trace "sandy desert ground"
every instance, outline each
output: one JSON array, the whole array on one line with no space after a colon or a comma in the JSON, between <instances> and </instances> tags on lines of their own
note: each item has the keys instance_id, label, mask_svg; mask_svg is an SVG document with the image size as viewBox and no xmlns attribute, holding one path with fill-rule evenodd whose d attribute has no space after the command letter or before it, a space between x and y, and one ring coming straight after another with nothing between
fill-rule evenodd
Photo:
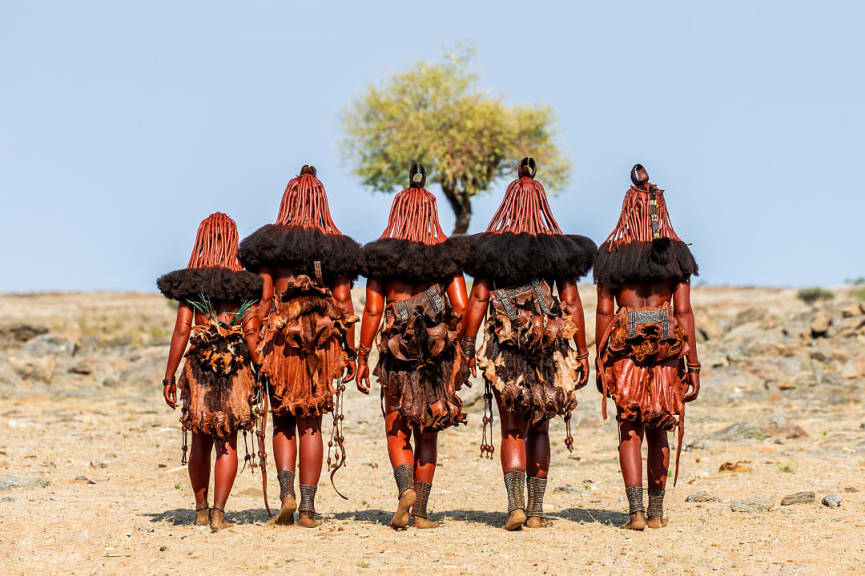
<instances>
[{"instance_id":1,"label":"sandy desert ground","mask_svg":"<svg viewBox=\"0 0 865 576\"><path fill-rule=\"evenodd\" d=\"M0 574L194 574L205 573L392 574L558 574L563 572L677 574L865 574L865 422L865 306L847 287L835 290L835 299L811 306L798 300L793 290L710 287L694 289L704 373L703 393L689 408L679 486L667 490L668 529L634 533L621 530L626 503L618 469L615 425L600 418L600 396L591 384L580 392L575 418L576 452L566 452L562 423L553 425L553 462L546 506L552 527L511 533L502 530L506 498L498 461L479 460L480 418L479 385L469 392L470 425L441 434L439 465L431 499L432 517L444 521L440 530L393 532L388 525L396 494L385 448L377 394L363 397L351 384L346 401L348 466L336 479L351 500L341 500L323 478L317 505L325 524L314 530L268 526L261 497L259 472L239 474L227 509L234 528L215 534L191 525L193 502L185 470L180 465L179 417L162 403L160 382L174 317L170 304L159 295L113 293L0 295ZM590 327L595 299L591 285L581 288ZM271 505L277 506L278 487L271 461L269 489ZM785 505L783 498L802 491L805 502ZM841 500L837 508L821 503L828 496Z\"/></svg>"}]
</instances>

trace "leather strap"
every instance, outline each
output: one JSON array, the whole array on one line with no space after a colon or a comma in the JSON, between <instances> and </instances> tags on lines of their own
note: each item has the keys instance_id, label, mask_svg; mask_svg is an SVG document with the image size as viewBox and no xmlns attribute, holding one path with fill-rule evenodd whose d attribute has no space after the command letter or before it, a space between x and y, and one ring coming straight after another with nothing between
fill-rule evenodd
<instances>
[{"instance_id":1,"label":"leather strap","mask_svg":"<svg viewBox=\"0 0 865 576\"><path fill-rule=\"evenodd\" d=\"M393 303L393 311L402 322L409 320L410 310L417 306L422 306L425 300L427 300L435 313L440 313L445 307L444 299L438 284L434 284L428 288L425 292L417 294L405 300Z\"/></svg>"},{"instance_id":2,"label":"leather strap","mask_svg":"<svg viewBox=\"0 0 865 576\"><path fill-rule=\"evenodd\" d=\"M313 261L314 269L314 273L316 282L320 285L323 285L322 262L318 260Z\"/></svg>"},{"instance_id":3,"label":"leather strap","mask_svg":"<svg viewBox=\"0 0 865 576\"><path fill-rule=\"evenodd\" d=\"M529 283L515 288L499 289L494 290L494 295L501 303L506 313L511 320L515 320L520 316L513 302L513 298L524 294L533 290L537 302L541 312L546 315L550 314L551 310L541 288L539 279L534 279Z\"/></svg>"}]
</instances>

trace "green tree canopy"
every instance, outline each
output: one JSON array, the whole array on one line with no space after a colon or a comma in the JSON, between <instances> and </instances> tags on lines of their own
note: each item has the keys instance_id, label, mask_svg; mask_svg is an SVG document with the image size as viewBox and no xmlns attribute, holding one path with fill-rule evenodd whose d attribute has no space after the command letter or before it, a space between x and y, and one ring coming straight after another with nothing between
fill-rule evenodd
<instances>
[{"instance_id":1,"label":"green tree canopy","mask_svg":"<svg viewBox=\"0 0 865 576\"><path fill-rule=\"evenodd\" d=\"M549 190L559 189L568 182L570 164L553 142L555 134L555 116L551 106L511 106L476 89L477 75L468 68L472 53L447 54L443 62L431 64L420 62L408 71L394 75L381 87L371 86L343 112L342 121L345 134L342 155L367 187L392 194L406 187L409 167L415 161L423 163L428 171L428 183L439 183L456 216L454 233L464 233L468 228L472 214L471 198L487 190L497 179L514 176L515 164L525 155L537 159L539 178Z\"/></svg>"}]
</instances>

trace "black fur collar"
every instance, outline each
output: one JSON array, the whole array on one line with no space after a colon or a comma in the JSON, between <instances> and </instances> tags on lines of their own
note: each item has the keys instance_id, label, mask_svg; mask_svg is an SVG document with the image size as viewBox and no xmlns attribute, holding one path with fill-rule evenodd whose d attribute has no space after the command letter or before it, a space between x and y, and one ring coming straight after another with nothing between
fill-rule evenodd
<instances>
[{"instance_id":1,"label":"black fur collar","mask_svg":"<svg viewBox=\"0 0 865 576\"><path fill-rule=\"evenodd\" d=\"M288 268L297 274L314 275L314 261L320 260L325 283L331 285L339 276L347 276L353 281L360 271L362 261L360 247L354 240L344 235L327 235L316 229L269 224L262 227L242 241L239 248L239 258L244 267L254 272L259 271L263 266Z\"/></svg>"},{"instance_id":2,"label":"black fur collar","mask_svg":"<svg viewBox=\"0 0 865 576\"><path fill-rule=\"evenodd\" d=\"M617 250L609 251L608 242L601 245L594 267L594 283L616 287L626 284L639 284L661 282L670 280L683 281L698 274L698 266L688 246L682 241L663 238L647 242L634 242L622 245Z\"/></svg>"},{"instance_id":3,"label":"black fur collar","mask_svg":"<svg viewBox=\"0 0 865 576\"><path fill-rule=\"evenodd\" d=\"M180 301L187 301L191 299L199 299L201 293L213 300L217 300L241 303L248 300L260 300L262 292L262 279L256 275L245 271L237 271L220 267L209 267L207 268L189 268L173 271L158 278L157 285L162 294L169 298Z\"/></svg>"},{"instance_id":4,"label":"black fur collar","mask_svg":"<svg viewBox=\"0 0 865 576\"><path fill-rule=\"evenodd\" d=\"M400 239L385 238L367 244L362 248L364 261L363 272L364 277L385 281L396 280L415 283L426 282L446 282L449 278L462 272L462 251L458 245L449 241L440 244L432 245Z\"/></svg>"},{"instance_id":5,"label":"black fur collar","mask_svg":"<svg viewBox=\"0 0 865 576\"><path fill-rule=\"evenodd\" d=\"M551 280L582 277L591 269L597 250L595 243L587 237L575 235L485 233L463 237L461 241L466 244L465 271L475 278L484 278L506 285L518 285L536 278Z\"/></svg>"}]
</instances>

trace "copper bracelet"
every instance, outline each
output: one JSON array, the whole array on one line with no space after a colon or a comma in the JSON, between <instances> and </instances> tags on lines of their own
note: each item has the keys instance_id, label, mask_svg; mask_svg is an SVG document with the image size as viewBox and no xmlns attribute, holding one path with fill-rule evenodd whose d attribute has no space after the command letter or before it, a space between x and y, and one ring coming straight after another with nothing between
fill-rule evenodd
<instances>
[{"instance_id":1,"label":"copper bracelet","mask_svg":"<svg viewBox=\"0 0 865 576\"><path fill-rule=\"evenodd\" d=\"M461 351L465 357L470 359L475 357L476 353L475 344L477 338L473 337L464 336L460 338L459 346Z\"/></svg>"},{"instance_id":2,"label":"copper bracelet","mask_svg":"<svg viewBox=\"0 0 865 576\"><path fill-rule=\"evenodd\" d=\"M361 345L359 345L356 352L356 355L358 362L366 363L368 358L370 354L371 348Z\"/></svg>"},{"instance_id":3,"label":"copper bracelet","mask_svg":"<svg viewBox=\"0 0 865 576\"><path fill-rule=\"evenodd\" d=\"M688 373L692 373L699 374L701 370L701 364L698 362L694 362L686 361L687 371Z\"/></svg>"},{"instance_id":4,"label":"copper bracelet","mask_svg":"<svg viewBox=\"0 0 865 576\"><path fill-rule=\"evenodd\" d=\"M587 351L583 353L579 353L576 358L579 361L583 360L588 359L589 355L589 352Z\"/></svg>"},{"instance_id":5,"label":"copper bracelet","mask_svg":"<svg viewBox=\"0 0 865 576\"><path fill-rule=\"evenodd\" d=\"M175 386L176 384L176 380L175 376L172 376L168 378L164 378L162 382L164 387L165 386Z\"/></svg>"}]
</instances>

